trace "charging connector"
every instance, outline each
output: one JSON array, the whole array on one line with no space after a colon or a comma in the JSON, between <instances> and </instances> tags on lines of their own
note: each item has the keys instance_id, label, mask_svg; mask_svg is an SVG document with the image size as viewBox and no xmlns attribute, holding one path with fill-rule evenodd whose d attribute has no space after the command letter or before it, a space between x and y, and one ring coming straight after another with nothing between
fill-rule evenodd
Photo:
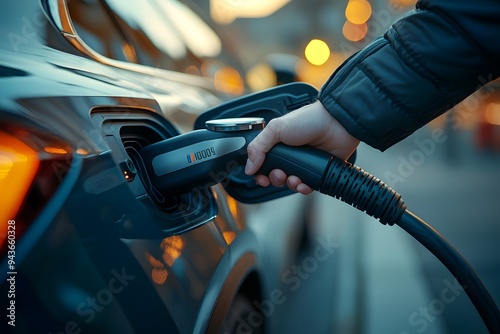
<instances>
[{"instance_id":1,"label":"charging connector","mask_svg":"<svg viewBox=\"0 0 500 334\"><path fill-rule=\"evenodd\" d=\"M228 175L234 167L245 163L247 156L246 147L264 127L265 123L263 118L237 118L212 121L207 123L207 130L198 130L187 133L147 146L141 150L140 154L148 172L149 177L157 189L166 195L176 195L191 191L195 188L206 188L221 182L220 175Z\"/></svg>"}]
</instances>

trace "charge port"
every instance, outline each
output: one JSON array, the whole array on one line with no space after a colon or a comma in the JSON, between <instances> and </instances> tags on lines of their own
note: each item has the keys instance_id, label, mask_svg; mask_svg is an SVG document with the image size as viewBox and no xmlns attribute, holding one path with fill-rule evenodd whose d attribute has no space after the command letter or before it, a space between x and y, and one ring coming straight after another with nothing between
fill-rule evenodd
<instances>
[{"instance_id":1,"label":"charge port","mask_svg":"<svg viewBox=\"0 0 500 334\"><path fill-rule=\"evenodd\" d=\"M176 211L181 203L181 198L177 196L169 197L164 196L161 192L157 190L151 182L148 176L143 162L139 152L142 148L159 141L166 139L165 137L153 129L145 126L123 126L120 130L120 136L125 149L131 161L135 167L137 175L138 175L144 187L151 199L159 209L168 213L172 213Z\"/></svg>"},{"instance_id":2,"label":"charge port","mask_svg":"<svg viewBox=\"0 0 500 334\"><path fill-rule=\"evenodd\" d=\"M214 198L209 196L201 196L199 191L195 189L179 196L168 195L160 191L151 183L139 152L145 147L172 137L179 135L178 129L160 115L148 109L126 108L122 110L116 107L111 108L102 107L92 110L92 119L97 127L101 128L115 161L122 172L129 188L138 201L142 204L149 214L144 216L143 224L155 223L167 235L179 234L204 224L216 216L218 208Z\"/></svg>"}]
</instances>

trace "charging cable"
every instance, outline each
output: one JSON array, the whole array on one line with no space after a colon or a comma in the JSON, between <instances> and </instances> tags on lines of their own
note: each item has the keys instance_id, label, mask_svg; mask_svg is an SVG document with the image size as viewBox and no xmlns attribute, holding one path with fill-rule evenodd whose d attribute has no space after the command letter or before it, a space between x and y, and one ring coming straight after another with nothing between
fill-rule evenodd
<instances>
[{"instance_id":1,"label":"charging cable","mask_svg":"<svg viewBox=\"0 0 500 334\"><path fill-rule=\"evenodd\" d=\"M267 174L278 166L288 175L296 175L306 184L324 194L331 196L351 205L371 216L378 219L382 224L397 225L407 232L439 259L454 276L465 291L474 305L486 326L491 333L500 333L500 311L484 285L471 266L443 236L420 218L408 211L400 195L382 181L358 167L321 151L310 148L295 148L279 144L266 154L266 158L263 167L259 170L259 174ZM320 178L318 171L312 174L310 163L315 164L320 159L326 166ZM297 149L302 150L302 155L311 155L305 164L297 160Z\"/></svg>"}]
</instances>

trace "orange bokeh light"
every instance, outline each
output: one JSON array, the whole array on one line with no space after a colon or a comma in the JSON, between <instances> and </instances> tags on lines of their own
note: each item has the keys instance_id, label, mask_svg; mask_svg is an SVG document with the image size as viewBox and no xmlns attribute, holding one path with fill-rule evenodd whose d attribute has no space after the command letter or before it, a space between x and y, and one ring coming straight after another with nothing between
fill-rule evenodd
<instances>
[{"instance_id":1,"label":"orange bokeh light","mask_svg":"<svg viewBox=\"0 0 500 334\"><path fill-rule=\"evenodd\" d=\"M372 9L370 3L365 0L350 0L346 8L345 13L347 20L355 24L362 24L367 22L370 17L372 13Z\"/></svg>"},{"instance_id":2,"label":"orange bokeh light","mask_svg":"<svg viewBox=\"0 0 500 334\"><path fill-rule=\"evenodd\" d=\"M226 66L217 70L214 76L214 80L216 88L221 91L229 94L236 95L241 95L244 91L244 83L243 79L238 71L232 67Z\"/></svg>"},{"instance_id":3,"label":"orange bokeh light","mask_svg":"<svg viewBox=\"0 0 500 334\"><path fill-rule=\"evenodd\" d=\"M366 36L368 29L367 25L366 23L360 24L355 24L349 21L346 21L343 27L342 31L345 38L350 41L356 42L361 40Z\"/></svg>"}]
</instances>

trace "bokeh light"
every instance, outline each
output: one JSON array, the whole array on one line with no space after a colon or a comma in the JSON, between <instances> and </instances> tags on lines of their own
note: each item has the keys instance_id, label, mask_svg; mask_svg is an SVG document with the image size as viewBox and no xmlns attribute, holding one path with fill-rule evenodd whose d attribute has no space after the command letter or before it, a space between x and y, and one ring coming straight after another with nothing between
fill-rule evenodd
<instances>
[{"instance_id":1,"label":"bokeh light","mask_svg":"<svg viewBox=\"0 0 500 334\"><path fill-rule=\"evenodd\" d=\"M343 27L342 31L345 38L350 41L356 42L361 40L366 36L368 29L367 25L366 23L360 24L355 24L349 21L346 21Z\"/></svg>"},{"instance_id":2,"label":"bokeh light","mask_svg":"<svg viewBox=\"0 0 500 334\"><path fill-rule=\"evenodd\" d=\"M500 103L489 103L486 109L485 118L488 123L495 125L500 125Z\"/></svg>"},{"instance_id":3,"label":"bokeh light","mask_svg":"<svg viewBox=\"0 0 500 334\"><path fill-rule=\"evenodd\" d=\"M365 0L350 0L346 8L345 15L348 21L355 24L362 24L367 22L370 17L372 13L372 9L370 3Z\"/></svg>"},{"instance_id":4,"label":"bokeh light","mask_svg":"<svg viewBox=\"0 0 500 334\"><path fill-rule=\"evenodd\" d=\"M313 65L308 61L304 59L299 61L296 66L297 75L300 79L300 80L308 83L314 86L319 89L333 72L342 64L345 59L345 55L339 52L331 52L330 56L327 62L320 66Z\"/></svg>"},{"instance_id":5,"label":"bokeh light","mask_svg":"<svg viewBox=\"0 0 500 334\"><path fill-rule=\"evenodd\" d=\"M305 49L305 56L308 61L312 64L318 66L323 65L327 61L330 56L330 50L328 46L324 41L317 39L312 39L308 44Z\"/></svg>"},{"instance_id":6,"label":"bokeh light","mask_svg":"<svg viewBox=\"0 0 500 334\"><path fill-rule=\"evenodd\" d=\"M241 95L244 91L244 84L243 79L239 73L235 68L228 66L224 66L216 71L214 77L214 81L216 88L220 91L230 94L235 95Z\"/></svg>"},{"instance_id":7,"label":"bokeh light","mask_svg":"<svg viewBox=\"0 0 500 334\"><path fill-rule=\"evenodd\" d=\"M402 10L406 9L411 6L413 6L415 5L417 1L415 0L389 0L388 3L391 7L397 10Z\"/></svg>"},{"instance_id":8,"label":"bokeh light","mask_svg":"<svg viewBox=\"0 0 500 334\"><path fill-rule=\"evenodd\" d=\"M272 14L290 2L292 0L254 0L250 1L232 0L210 0L210 14L213 20L219 24L229 24L238 18L260 18L268 16Z\"/></svg>"},{"instance_id":9,"label":"bokeh light","mask_svg":"<svg viewBox=\"0 0 500 334\"><path fill-rule=\"evenodd\" d=\"M263 63L259 63L251 68L246 75L246 80L248 85L252 91L258 91L266 89L275 86L277 83L277 79L276 74L272 68L268 65Z\"/></svg>"}]
</instances>

